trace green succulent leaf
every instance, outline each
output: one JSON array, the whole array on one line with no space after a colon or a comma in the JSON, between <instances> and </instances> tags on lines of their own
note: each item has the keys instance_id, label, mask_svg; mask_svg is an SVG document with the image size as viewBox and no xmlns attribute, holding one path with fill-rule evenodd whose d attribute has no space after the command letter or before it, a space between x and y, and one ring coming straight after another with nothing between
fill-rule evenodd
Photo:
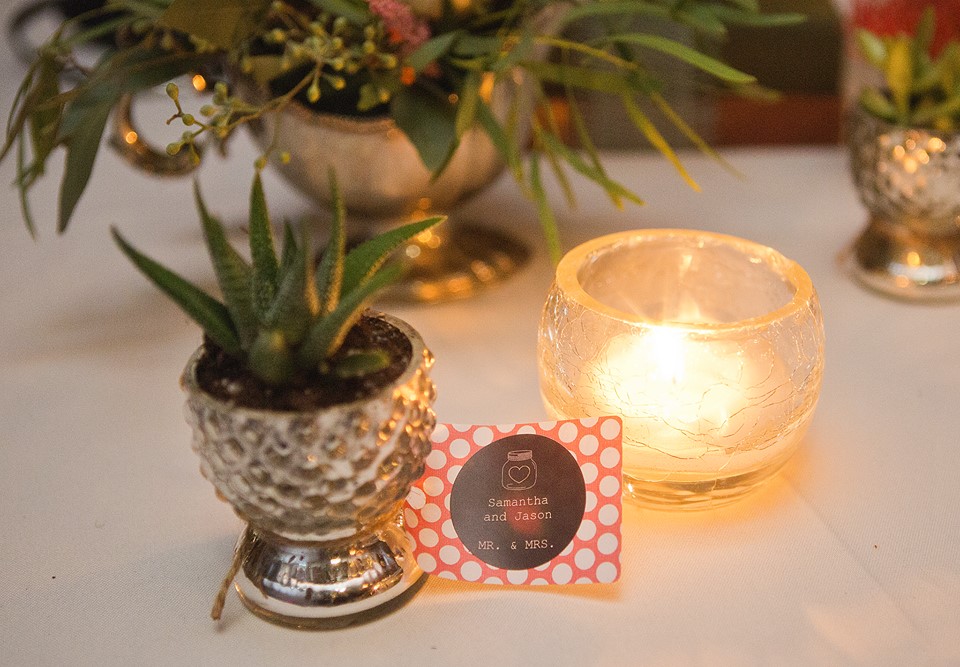
<instances>
[{"instance_id":1,"label":"green succulent leaf","mask_svg":"<svg viewBox=\"0 0 960 667\"><path fill-rule=\"evenodd\" d=\"M278 282L279 267L274 244L272 230L261 179L259 173L255 177L250 199L249 237L252 265L251 287L253 308L258 321L263 321L276 293Z\"/></svg>"},{"instance_id":2,"label":"green succulent leaf","mask_svg":"<svg viewBox=\"0 0 960 667\"><path fill-rule=\"evenodd\" d=\"M914 72L911 40L905 35L899 35L891 40L888 46L888 53L885 66L887 82L899 120L904 123L908 122L910 111L910 100L914 82Z\"/></svg>"},{"instance_id":3,"label":"green succulent leaf","mask_svg":"<svg viewBox=\"0 0 960 667\"><path fill-rule=\"evenodd\" d=\"M871 32L864 29L858 29L856 32L856 40L860 51L869 63L875 67L882 69L887 57L887 47L884 41L878 36Z\"/></svg>"},{"instance_id":4,"label":"green succulent leaf","mask_svg":"<svg viewBox=\"0 0 960 667\"><path fill-rule=\"evenodd\" d=\"M194 185L194 194L197 208L200 215L205 242L221 290L244 349L248 348L256 336L258 329L258 322L254 312L251 291L252 269L228 242L225 231L221 223L209 213L205 205L198 184L195 180Z\"/></svg>"},{"instance_id":5,"label":"green succulent leaf","mask_svg":"<svg viewBox=\"0 0 960 667\"><path fill-rule=\"evenodd\" d=\"M897 118L897 110L887 97L875 89L870 88L862 91L859 101L862 108L873 115L889 122L896 122Z\"/></svg>"},{"instance_id":6,"label":"green succulent leaf","mask_svg":"<svg viewBox=\"0 0 960 667\"><path fill-rule=\"evenodd\" d=\"M248 366L252 373L265 382L274 385L281 385L293 378L296 373L293 352L285 337L281 331L273 330L262 330L255 339L248 353Z\"/></svg>"},{"instance_id":7,"label":"green succulent leaf","mask_svg":"<svg viewBox=\"0 0 960 667\"><path fill-rule=\"evenodd\" d=\"M188 281L141 253L128 243L115 227L110 232L121 250L140 271L175 302L187 315L193 319L214 342L228 354L235 355L240 353L241 347L239 339L228 309L221 303Z\"/></svg>"},{"instance_id":8,"label":"green succulent leaf","mask_svg":"<svg viewBox=\"0 0 960 667\"><path fill-rule=\"evenodd\" d=\"M913 41L915 54L919 56L928 54L935 34L935 12L933 6L927 5L922 12L915 29Z\"/></svg>"},{"instance_id":9,"label":"green succulent leaf","mask_svg":"<svg viewBox=\"0 0 960 667\"><path fill-rule=\"evenodd\" d=\"M316 272L316 290L319 297L319 309L321 314L331 313L336 307L340 298L344 277L344 263L346 240L345 225L346 213L334 170L331 168L328 174L329 185L333 207L333 218L331 226L331 236Z\"/></svg>"},{"instance_id":10,"label":"green succulent leaf","mask_svg":"<svg viewBox=\"0 0 960 667\"><path fill-rule=\"evenodd\" d=\"M354 352L346 355L331 367L333 374L341 378L353 378L362 377L382 370L389 366L391 360L389 355L383 350Z\"/></svg>"},{"instance_id":11,"label":"green succulent leaf","mask_svg":"<svg viewBox=\"0 0 960 667\"><path fill-rule=\"evenodd\" d=\"M334 311L313 324L303 344L299 349L298 362L302 367L315 368L325 359L331 356L339 347L347 333L359 318L367 302L379 291L399 278L401 271L400 266L394 265L384 269L352 291L344 294Z\"/></svg>"},{"instance_id":12,"label":"green succulent leaf","mask_svg":"<svg viewBox=\"0 0 960 667\"><path fill-rule=\"evenodd\" d=\"M397 227L390 230L353 248L347 255L344 261L341 293L344 297L360 288L371 279L397 249L416 236L444 220L444 216L436 216Z\"/></svg>"},{"instance_id":13,"label":"green succulent leaf","mask_svg":"<svg viewBox=\"0 0 960 667\"><path fill-rule=\"evenodd\" d=\"M294 261L297 253L297 245L296 236L289 221L284 221L284 230L282 250L278 271L278 276L285 275Z\"/></svg>"},{"instance_id":14,"label":"green succulent leaf","mask_svg":"<svg viewBox=\"0 0 960 667\"><path fill-rule=\"evenodd\" d=\"M305 227L300 242L293 241L293 232L287 224L287 233L288 240L285 244L285 256L280 277L280 282L272 303L264 318L264 323L267 328L279 331L291 345L299 344L305 335L313 315L307 295L307 284L311 274L310 266L309 237Z\"/></svg>"}]
</instances>

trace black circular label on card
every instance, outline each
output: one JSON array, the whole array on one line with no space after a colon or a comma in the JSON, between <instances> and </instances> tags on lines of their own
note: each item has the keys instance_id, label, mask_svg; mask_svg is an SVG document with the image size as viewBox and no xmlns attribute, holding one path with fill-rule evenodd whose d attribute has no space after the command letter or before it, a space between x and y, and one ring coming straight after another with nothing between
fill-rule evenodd
<instances>
[{"instance_id":1,"label":"black circular label on card","mask_svg":"<svg viewBox=\"0 0 960 667\"><path fill-rule=\"evenodd\" d=\"M548 562L566 548L575 535L583 519L586 495L583 475L573 454L560 444L544 436L532 434L521 434L507 437L487 445L470 458L458 473L451 492L450 508L453 525L461 541L470 553L489 565L510 570L530 569Z\"/></svg>"}]
</instances>

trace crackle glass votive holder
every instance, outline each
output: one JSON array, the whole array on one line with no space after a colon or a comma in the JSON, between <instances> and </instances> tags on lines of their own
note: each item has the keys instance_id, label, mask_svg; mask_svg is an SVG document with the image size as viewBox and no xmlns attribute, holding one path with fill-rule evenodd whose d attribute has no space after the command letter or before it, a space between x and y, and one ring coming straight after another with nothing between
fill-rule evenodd
<instances>
[{"instance_id":1,"label":"crackle glass votive holder","mask_svg":"<svg viewBox=\"0 0 960 667\"><path fill-rule=\"evenodd\" d=\"M653 507L698 509L717 506L741 497L774 474L795 452L811 420L819 394L823 365L824 335L818 297L804 268L772 249L750 241L709 232L678 230L640 230L607 235L576 247L561 260L541 320L538 348L540 387L546 407L554 418L585 418L616 414L622 418L624 493L629 498Z\"/></svg>"}]
</instances>

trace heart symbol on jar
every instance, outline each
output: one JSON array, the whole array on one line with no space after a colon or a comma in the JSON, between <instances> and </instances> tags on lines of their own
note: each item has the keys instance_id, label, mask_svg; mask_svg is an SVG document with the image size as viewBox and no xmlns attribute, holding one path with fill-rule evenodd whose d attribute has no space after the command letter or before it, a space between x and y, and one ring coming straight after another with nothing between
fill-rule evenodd
<instances>
[{"instance_id":1,"label":"heart symbol on jar","mask_svg":"<svg viewBox=\"0 0 960 667\"><path fill-rule=\"evenodd\" d=\"M527 465L515 465L509 467L507 471L508 477L516 484L521 484L529 478L531 473L531 468Z\"/></svg>"}]
</instances>

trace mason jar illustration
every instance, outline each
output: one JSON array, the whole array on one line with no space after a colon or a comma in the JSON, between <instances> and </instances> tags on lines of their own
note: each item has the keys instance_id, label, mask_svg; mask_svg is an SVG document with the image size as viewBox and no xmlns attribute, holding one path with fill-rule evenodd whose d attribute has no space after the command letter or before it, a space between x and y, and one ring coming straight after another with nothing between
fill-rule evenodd
<instances>
[{"instance_id":1,"label":"mason jar illustration","mask_svg":"<svg viewBox=\"0 0 960 667\"><path fill-rule=\"evenodd\" d=\"M537 468L536 463L533 459L533 450L516 450L508 452L507 459L502 468L502 487L506 490L520 491L530 489L537 483Z\"/></svg>"}]
</instances>

